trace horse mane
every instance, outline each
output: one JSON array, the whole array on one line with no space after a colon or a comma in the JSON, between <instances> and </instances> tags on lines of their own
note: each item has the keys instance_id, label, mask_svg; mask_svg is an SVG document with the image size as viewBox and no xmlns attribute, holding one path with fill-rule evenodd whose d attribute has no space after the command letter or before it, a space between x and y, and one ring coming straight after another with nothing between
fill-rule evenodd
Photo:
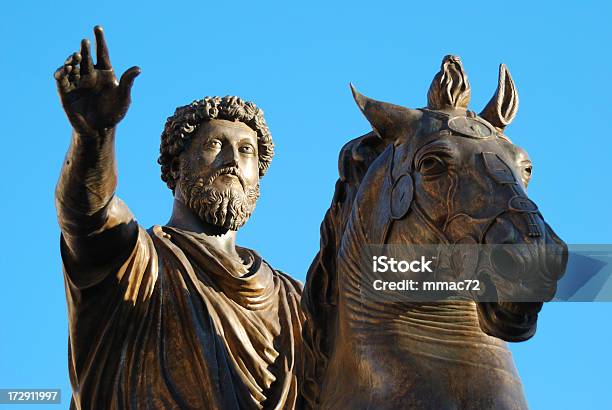
<instances>
[{"instance_id":1,"label":"horse mane","mask_svg":"<svg viewBox=\"0 0 612 410\"><path fill-rule=\"evenodd\" d=\"M361 182L372 162L382 153L388 143L372 132L350 141L344 145L339 154L339 178L336 183L333 198L320 227L320 250L314 258L308 271L301 301L301 305L306 317L302 332L304 347L303 372L300 384L300 407L306 409L316 409L320 407L318 402L320 390L328 363L336 325L338 289L337 282L336 259L342 236Z\"/></svg>"}]
</instances>

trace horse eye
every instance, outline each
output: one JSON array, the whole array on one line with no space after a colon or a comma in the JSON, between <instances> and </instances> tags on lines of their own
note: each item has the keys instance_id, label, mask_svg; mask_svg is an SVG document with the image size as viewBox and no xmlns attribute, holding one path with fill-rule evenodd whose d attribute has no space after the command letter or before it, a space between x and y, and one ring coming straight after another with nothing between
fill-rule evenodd
<instances>
[{"instance_id":1,"label":"horse eye","mask_svg":"<svg viewBox=\"0 0 612 410\"><path fill-rule=\"evenodd\" d=\"M426 175L437 175L442 173L446 171L446 165L441 159L436 156L431 155L424 158L420 161L418 169L421 174Z\"/></svg>"},{"instance_id":2,"label":"horse eye","mask_svg":"<svg viewBox=\"0 0 612 410\"><path fill-rule=\"evenodd\" d=\"M532 172L532 166L529 166L525 168L524 171L528 176L531 176Z\"/></svg>"}]
</instances>

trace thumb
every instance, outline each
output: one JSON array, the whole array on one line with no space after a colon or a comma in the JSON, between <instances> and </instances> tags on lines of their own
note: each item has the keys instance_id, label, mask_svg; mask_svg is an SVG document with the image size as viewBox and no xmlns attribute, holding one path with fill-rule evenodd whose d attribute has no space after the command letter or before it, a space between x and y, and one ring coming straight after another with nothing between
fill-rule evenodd
<instances>
[{"instance_id":1,"label":"thumb","mask_svg":"<svg viewBox=\"0 0 612 410\"><path fill-rule=\"evenodd\" d=\"M132 87L135 79L141 72L141 68L134 66L124 72L120 79L119 86L121 92L128 96L129 96Z\"/></svg>"}]
</instances>

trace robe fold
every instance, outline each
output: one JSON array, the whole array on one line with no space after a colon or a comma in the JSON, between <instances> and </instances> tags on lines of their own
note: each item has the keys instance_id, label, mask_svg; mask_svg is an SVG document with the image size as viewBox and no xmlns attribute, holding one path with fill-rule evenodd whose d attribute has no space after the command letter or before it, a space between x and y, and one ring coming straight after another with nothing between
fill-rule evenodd
<instances>
[{"instance_id":1,"label":"robe fold","mask_svg":"<svg viewBox=\"0 0 612 410\"><path fill-rule=\"evenodd\" d=\"M298 389L296 377L300 370L302 313L300 309L301 283L274 269L254 251L238 247L239 260L208 244L204 236L170 227L155 226L148 230L139 227L133 246L124 256L101 267L90 268L73 263L62 238L62 249L69 319L69 361L73 395L71 409L294 409Z\"/></svg>"}]
</instances>

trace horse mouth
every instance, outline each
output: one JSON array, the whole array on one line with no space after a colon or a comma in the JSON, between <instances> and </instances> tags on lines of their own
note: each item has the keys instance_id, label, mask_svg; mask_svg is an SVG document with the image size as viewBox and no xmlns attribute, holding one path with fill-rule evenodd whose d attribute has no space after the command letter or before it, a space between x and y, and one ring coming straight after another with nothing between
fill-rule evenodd
<instances>
[{"instance_id":1,"label":"horse mouth","mask_svg":"<svg viewBox=\"0 0 612 410\"><path fill-rule=\"evenodd\" d=\"M531 303L507 302L481 302L477 304L479 321L481 329L490 336L497 337L509 342L518 342L527 340L535 334L537 324L538 314L542 307L543 303L539 302Z\"/></svg>"}]
</instances>

